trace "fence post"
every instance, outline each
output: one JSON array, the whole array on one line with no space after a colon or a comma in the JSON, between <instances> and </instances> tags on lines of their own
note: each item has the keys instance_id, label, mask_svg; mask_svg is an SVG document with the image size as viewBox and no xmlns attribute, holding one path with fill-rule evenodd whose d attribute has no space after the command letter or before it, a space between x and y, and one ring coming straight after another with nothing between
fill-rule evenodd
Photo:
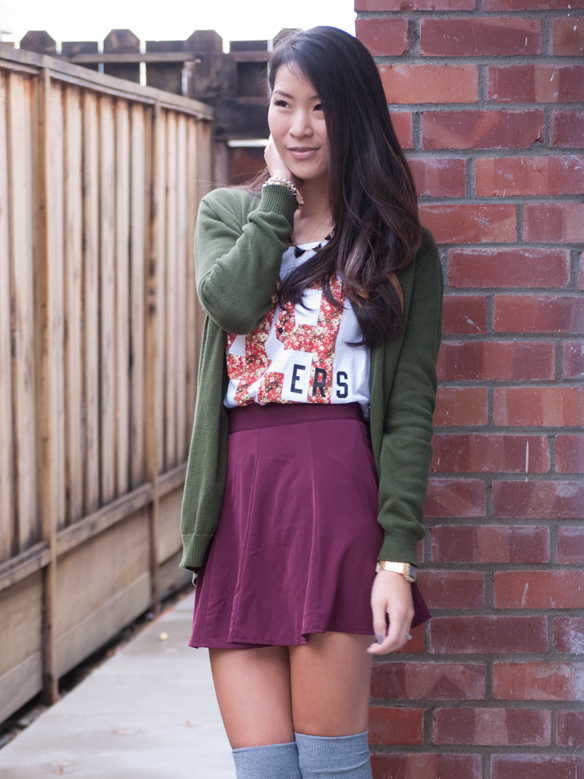
<instances>
[{"instance_id":1,"label":"fence post","mask_svg":"<svg viewBox=\"0 0 584 779\"><path fill-rule=\"evenodd\" d=\"M40 365L37 395L38 399L41 471L41 503L43 536L49 547L49 562L43 570L42 641L43 701L49 706L58 700L58 678L55 633L56 589L56 571L57 559L56 536L59 502L57 471L59 463L58 409L57 387L59 368L55 353L62 341L62 304L62 283L60 299L58 288L60 259L53 250L53 230L51 188L51 81L49 68L43 68L38 81L39 216L38 221L39 247L37 285L39 305L37 309L40 333Z\"/></svg>"}]
</instances>

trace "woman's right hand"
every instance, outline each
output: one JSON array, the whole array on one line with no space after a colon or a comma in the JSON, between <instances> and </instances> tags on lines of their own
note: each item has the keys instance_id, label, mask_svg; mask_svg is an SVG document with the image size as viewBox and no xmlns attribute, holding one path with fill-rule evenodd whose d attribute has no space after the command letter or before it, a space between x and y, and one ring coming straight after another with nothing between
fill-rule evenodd
<instances>
[{"instance_id":1,"label":"woman's right hand","mask_svg":"<svg viewBox=\"0 0 584 779\"><path fill-rule=\"evenodd\" d=\"M271 177L277 177L286 179L294 184L298 189L301 185L302 181L295 177L290 170L285 164L280 155L276 147L271 134L270 133L269 139L264 152L264 157Z\"/></svg>"}]
</instances>

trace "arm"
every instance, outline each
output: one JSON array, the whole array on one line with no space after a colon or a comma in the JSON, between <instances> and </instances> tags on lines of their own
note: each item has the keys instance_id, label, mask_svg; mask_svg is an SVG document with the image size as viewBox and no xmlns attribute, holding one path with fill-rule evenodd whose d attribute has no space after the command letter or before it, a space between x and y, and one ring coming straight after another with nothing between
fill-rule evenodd
<instances>
[{"instance_id":1,"label":"arm","mask_svg":"<svg viewBox=\"0 0 584 779\"><path fill-rule=\"evenodd\" d=\"M436 365L441 333L443 278L437 248L430 236L417 261L409 309L391 392L385 413L380 459L380 504L379 521L387 532L378 559L417 564L415 543L423 537L422 519L431 457L432 420L436 394ZM383 654L403 646L413 614L410 586L398 573L379 571L371 594L375 633L385 637L380 645L372 645L369 650L373 654ZM390 628L386 638L385 613L390 614Z\"/></svg>"},{"instance_id":2,"label":"arm","mask_svg":"<svg viewBox=\"0 0 584 779\"><path fill-rule=\"evenodd\" d=\"M200 206L195 235L195 251L197 290L204 310L221 329L236 334L246 334L257 327L268 310L280 270L282 254L288 247L288 241L293 229L293 217L297 205L296 200L284 186L272 185L263 188L259 206L246 215L246 197L242 192L221 190L204 197Z\"/></svg>"}]
</instances>

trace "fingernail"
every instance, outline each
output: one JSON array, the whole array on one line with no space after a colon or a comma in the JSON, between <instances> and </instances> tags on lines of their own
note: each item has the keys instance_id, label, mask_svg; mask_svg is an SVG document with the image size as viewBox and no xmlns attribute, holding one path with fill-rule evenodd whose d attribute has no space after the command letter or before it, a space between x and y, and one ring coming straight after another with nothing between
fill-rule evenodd
<instances>
[{"instance_id":1,"label":"fingernail","mask_svg":"<svg viewBox=\"0 0 584 779\"><path fill-rule=\"evenodd\" d=\"M378 644L381 644L383 641L383 636L380 634L375 634L376 640Z\"/></svg>"}]
</instances>

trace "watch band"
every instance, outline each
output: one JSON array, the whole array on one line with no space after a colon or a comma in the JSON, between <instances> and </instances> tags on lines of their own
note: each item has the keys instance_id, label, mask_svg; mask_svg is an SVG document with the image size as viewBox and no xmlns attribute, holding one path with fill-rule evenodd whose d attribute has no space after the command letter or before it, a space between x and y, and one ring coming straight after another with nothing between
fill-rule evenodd
<instances>
[{"instance_id":1,"label":"watch band","mask_svg":"<svg viewBox=\"0 0 584 779\"><path fill-rule=\"evenodd\" d=\"M382 570L398 573L402 575L408 582L412 583L417 580L417 571L415 567L409 563L385 561L379 561L377 565L377 571Z\"/></svg>"}]
</instances>

